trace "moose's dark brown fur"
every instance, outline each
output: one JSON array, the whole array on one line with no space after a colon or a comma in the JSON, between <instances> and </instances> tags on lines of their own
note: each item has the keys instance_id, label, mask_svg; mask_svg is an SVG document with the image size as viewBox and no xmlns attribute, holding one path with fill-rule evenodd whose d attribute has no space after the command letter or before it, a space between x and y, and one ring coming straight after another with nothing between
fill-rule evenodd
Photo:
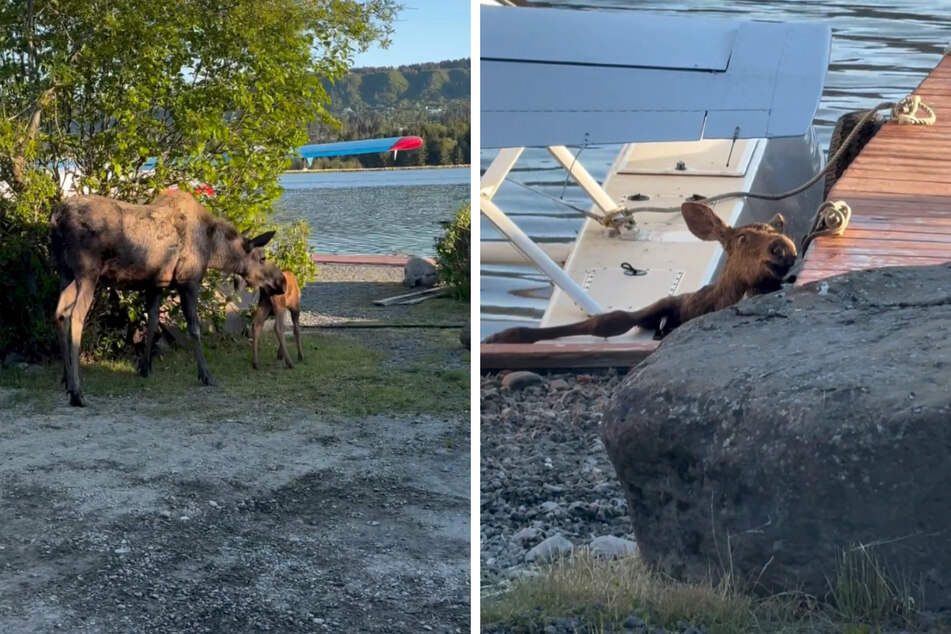
<instances>
[{"instance_id":1,"label":"moose's dark brown fur","mask_svg":"<svg viewBox=\"0 0 951 634\"><path fill-rule=\"evenodd\" d=\"M722 221L708 205L696 202L687 202L682 205L682 213L689 230L701 240L716 240L722 245L727 255L725 267L717 281L694 292L665 298L643 309L631 312L618 310L598 315L577 323L547 328L511 328L488 337L484 343L533 343L537 341L577 335L591 335L604 338L621 335L635 327L658 329L664 323L662 335L694 318L729 306L748 296L779 290L783 278L795 262L797 252L794 243L781 233L786 225L784 219L779 213L767 223L758 223L732 228Z\"/></svg>"},{"instance_id":2,"label":"moose's dark brown fur","mask_svg":"<svg viewBox=\"0 0 951 634\"><path fill-rule=\"evenodd\" d=\"M96 285L100 278L118 288L144 290L148 314L144 353L139 365L140 374L147 377L151 372L151 353L163 288L178 290L197 362L199 379L206 385L214 382L202 352L197 307L199 286L207 269L212 268L240 275L252 286L278 293L284 292L284 279L279 268L264 261L260 249L274 236L272 231L250 240L245 238L228 222L212 215L187 192L175 192L160 196L150 205L136 205L98 196L72 197L54 207L51 220L51 244L61 281L61 292L55 316L64 360L64 382L73 406L86 405L79 379L79 350L84 321L93 300Z\"/></svg>"},{"instance_id":3,"label":"moose's dark brown fur","mask_svg":"<svg viewBox=\"0 0 951 634\"><path fill-rule=\"evenodd\" d=\"M286 368L293 369L293 364L286 348L285 333L286 313L290 311L297 348L297 361L303 361L300 327L299 323L301 292L295 276L291 271L284 271L285 290L283 294L270 294L262 289L260 293L258 306L253 318L252 329L253 358L252 365L254 369L258 369L258 340L263 326L269 316L274 315L275 319L275 331L279 345L277 358L283 361Z\"/></svg>"}]
</instances>

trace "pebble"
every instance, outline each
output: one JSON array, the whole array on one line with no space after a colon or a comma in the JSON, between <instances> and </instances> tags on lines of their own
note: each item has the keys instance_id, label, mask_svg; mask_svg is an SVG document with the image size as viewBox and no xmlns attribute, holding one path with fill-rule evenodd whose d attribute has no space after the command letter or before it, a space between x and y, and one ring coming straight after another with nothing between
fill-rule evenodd
<instances>
[{"instance_id":1,"label":"pebble","mask_svg":"<svg viewBox=\"0 0 951 634\"><path fill-rule=\"evenodd\" d=\"M185 522L190 521L190 517L186 515L183 515L179 517L179 521Z\"/></svg>"},{"instance_id":2,"label":"pebble","mask_svg":"<svg viewBox=\"0 0 951 634\"><path fill-rule=\"evenodd\" d=\"M210 500L209 503L210 506L214 508L218 508L219 507L218 503L214 500Z\"/></svg>"},{"instance_id":3,"label":"pebble","mask_svg":"<svg viewBox=\"0 0 951 634\"><path fill-rule=\"evenodd\" d=\"M544 378L536 373L528 371L516 371L508 374L502 379L501 388L514 391L523 389L530 386L540 384L544 382Z\"/></svg>"},{"instance_id":4,"label":"pebble","mask_svg":"<svg viewBox=\"0 0 951 634\"><path fill-rule=\"evenodd\" d=\"M633 541L610 535L605 535L596 538L589 544L589 548L594 555L598 557L609 559L618 558L636 553L636 545Z\"/></svg>"},{"instance_id":5,"label":"pebble","mask_svg":"<svg viewBox=\"0 0 951 634\"><path fill-rule=\"evenodd\" d=\"M544 389L501 389L503 381L512 376L484 375L481 381L481 510L480 547L483 573L490 580L503 584L536 572L538 561L529 562L526 555L532 547L538 548L544 538L559 535L567 542L586 546L599 536L627 536L631 530L626 504L599 435L602 409L622 380L616 371L604 370L586 374L554 373L534 380L548 381Z\"/></svg>"},{"instance_id":6,"label":"pebble","mask_svg":"<svg viewBox=\"0 0 951 634\"><path fill-rule=\"evenodd\" d=\"M631 615L626 618L621 626L626 630L637 630L646 629L647 627L646 623L641 618L634 615Z\"/></svg>"},{"instance_id":7,"label":"pebble","mask_svg":"<svg viewBox=\"0 0 951 634\"><path fill-rule=\"evenodd\" d=\"M513 536L513 540L523 544L527 542L533 542L540 536L541 532L537 528L531 527L527 527L520 530Z\"/></svg>"},{"instance_id":8,"label":"pebble","mask_svg":"<svg viewBox=\"0 0 951 634\"><path fill-rule=\"evenodd\" d=\"M544 540L526 553L525 558L526 562L545 563L553 561L563 556L570 555L573 549L573 544L559 533L552 536Z\"/></svg>"}]
</instances>

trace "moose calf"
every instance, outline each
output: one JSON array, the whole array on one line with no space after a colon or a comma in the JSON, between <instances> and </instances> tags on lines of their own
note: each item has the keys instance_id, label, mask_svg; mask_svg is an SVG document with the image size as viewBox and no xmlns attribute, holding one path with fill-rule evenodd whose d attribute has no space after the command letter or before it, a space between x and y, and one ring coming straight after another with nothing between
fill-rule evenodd
<instances>
[{"instance_id":1,"label":"moose calf","mask_svg":"<svg viewBox=\"0 0 951 634\"><path fill-rule=\"evenodd\" d=\"M163 289L172 288L178 290L197 362L199 379L206 385L215 384L202 352L197 307L199 287L206 270L212 268L240 275L252 286L276 294L284 293L284 278L279 268L264 261L260 248L274 236L272 231L250 239L244 237L228 222L212 215L188 193L178 191L160 196L149 205L136 205L98 196L73 197L56 205L51 216L51 248L60 277L61 291L55 315L64 363L63 382L69 394L71 406L86 405L79 378L79 351L84 321L92 303L97 282L102 279L118 288L144 290L148 314L144 354L139 365L140 375L150 376L152 347Z\"/></svg>"},{"instance_id":2,"label":"moose calf","mask_svg":"<svg viewBox=\"0 0 951 634\"><path fill-rule=\"evenodd\" d=\"M782 233L786 222L779 213L767 223L758 223L732 228L722 221L709 206L700 202L684 202L681 210L689 231L702 240L716 240L722 245L727 257L724 269L717 281L694 292L665 298L640 310L631 312L618 310L598 315L583 321L556 327L538 328L517 327L504 330L485 339L484 343L533 343L537 341L577 335L591 335L604 338L621 335L635 327L657 329L664 323L664 334L684 323L699 316L725 308L748 296L780 290L782 280L796 260L797 250L793 242Z\"/></svg>"},{"instance_id":3,"label":"moose calf","mask_svg":"<svg viewBox=\"0 0 951 634\"><path fill-rule=\"evenodd\" d=\"M290 311L297 348L297 361L303 361L300 327L299 323L301 294L295 275L289 271L283 271L285 286L284 294L270 294L262 289L259 296L259 303L253 318L252 329L253 358L252 365L254 369L258 369L258 339L263 326L269 316L273 315L275 319L275 331L279 345L277 358L283 361L286 368L290 369L294 367L287 350L285 339L285 329L286 313Z\"/></svg>"}]
</instances>

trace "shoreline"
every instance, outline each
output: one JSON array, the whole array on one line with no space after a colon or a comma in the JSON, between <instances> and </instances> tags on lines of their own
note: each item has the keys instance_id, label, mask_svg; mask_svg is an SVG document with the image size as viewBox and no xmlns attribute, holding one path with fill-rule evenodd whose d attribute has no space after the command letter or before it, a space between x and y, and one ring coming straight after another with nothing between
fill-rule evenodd
<instances>
[{"instance_id":1,"label":"shoreline","mask_svg":"<svg viewBox=\"0 0 951 634\"><path fill-rule=\"evenodd\" d=\"M288 174L324 173L331 172L363 172L386 171L410 171L417 170L465 168L471 168L471 164L462 164L458 165L413 166L365 168L341 168L285 170L281 173Z\"/></svg>"},{"instance_id":2,"label":"shoreline","mask_svg":"<svg viewBox=\"0 0 951 634\"><path fill-rule=\"evenodd\" d=\"M535 383L519 388L503 388L504 373L492 372L480 376L480 426L482 437L480 460L481 519L480 528L481 591L485 594L507 590L515 579L533 575L539 568L529 553L547 540L561 538L571 542L573 547L589 546L595 538L607 537L635 542L626 501L598 432L604 408L626 374L615 369L596 369L581 373L561 372L536 374Z\"/></svg>"}]
</instances>

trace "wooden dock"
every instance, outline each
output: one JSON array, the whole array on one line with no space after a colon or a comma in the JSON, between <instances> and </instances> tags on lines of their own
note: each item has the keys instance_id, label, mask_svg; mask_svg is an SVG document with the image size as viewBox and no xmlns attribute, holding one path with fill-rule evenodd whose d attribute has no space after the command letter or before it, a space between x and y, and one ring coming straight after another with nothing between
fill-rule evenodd
<instances>
[{"instance_id":1,"label":"wooden dock","mask_svg":"<svg viewBox=\"0 0 951 634\"><path fill-rule=\"evenodd\" d=\"M641 361L657 348L659 341L624 343L569 343L554 341L548 341L531 344L480 344L481 370L553 369L615 367L632 367Z\"/></svg>"},{"instance_id":2,"label":"wooden dock","mask_svg":"<svg viewBox=\"0 0 951 634\"><path fill-rule=\"evenodd\" d=\"M951 54L944 57L914 93L935 111L936 121L933 126L903 125L890 121L881 128L837 182L829 195L829 200L844 200L852 210L850 223L842 236L816 238L803 258L803 268L796 284L802 284L850 271L893 266L933 265L951 261Z\"/></svg>"}]
</instances>

